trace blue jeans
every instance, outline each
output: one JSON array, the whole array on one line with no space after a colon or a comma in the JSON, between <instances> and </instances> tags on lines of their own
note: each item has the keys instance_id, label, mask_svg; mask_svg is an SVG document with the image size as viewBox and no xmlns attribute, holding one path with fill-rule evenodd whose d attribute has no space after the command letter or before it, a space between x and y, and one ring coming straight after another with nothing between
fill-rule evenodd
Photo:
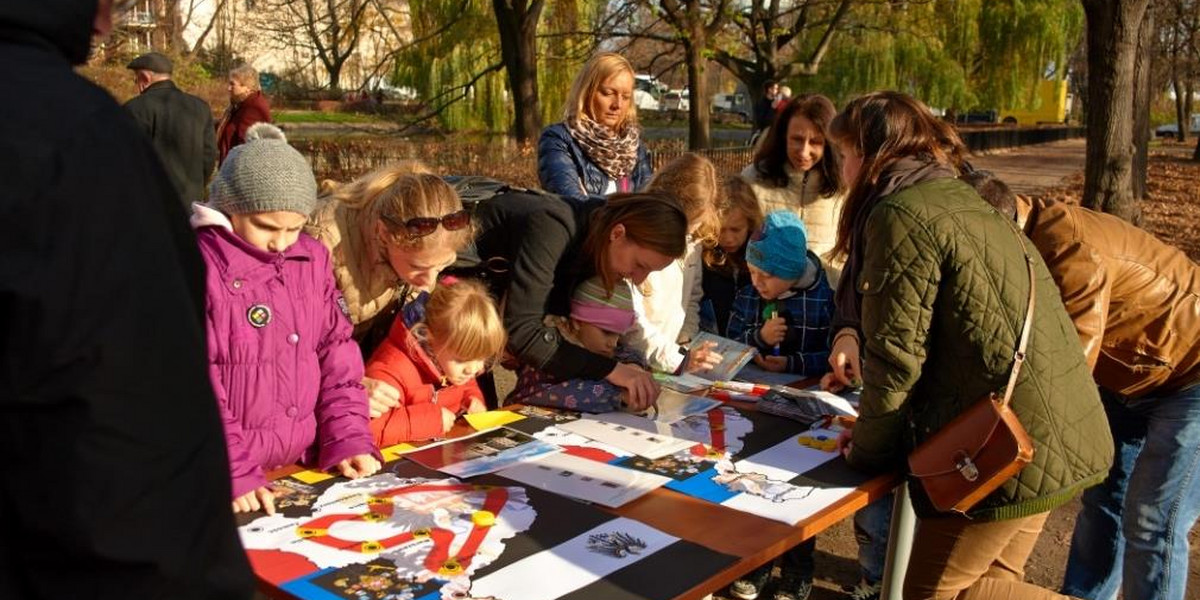
<instances>
[{"instance_id":1,"label":"blue jeans","mask_svg":"<svg viewBox=\"0 0 1200 600\"><path fill-rule=\"evenodd\" d=\"M869 504L855 513L853 520L855 535L858 546L858 556L862 577L868 584L879 583L883 579L894 498L894 494L889 494Z\"/></svg>"},{"instance_id":2,"label":"blue jeans","mask_svg":"<svg viewBox=\"0 0 1200 600\"><path fill-rule=\"evenodd\" d=\"M1101 485L1088 490L1082 495L1083 508L1079 515L1073 537L1062 592L1088 600L1111 600L1120 588L1127 599L1150 600L1183 600L1186 588L1188 571L1188 533L1200 514L1200 384L1174 393L1128 400L1101 389L1101 394L1115 443L1116 457L1107 479Z\"/></svg>"}]
</instances>

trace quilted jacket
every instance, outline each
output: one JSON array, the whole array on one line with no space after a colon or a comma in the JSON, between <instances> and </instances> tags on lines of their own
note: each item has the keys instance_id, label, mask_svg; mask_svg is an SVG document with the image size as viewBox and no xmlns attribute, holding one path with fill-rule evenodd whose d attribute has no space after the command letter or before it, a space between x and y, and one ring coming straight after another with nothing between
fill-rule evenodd
<instances>
[{"instance_id":1,"label":"quilted jacket","mask_svg":"<svg viewBox=\"0 0 1200 600\"><path fill-rule=\"evenodd\" d=\"M1035 443L1033 462L974 508L968 516L982 520L1002 520L1042 513L1068 501L1078 492L1106 477L1113 455L1112 437L1075 331L1059 297L1058 289L1033 245L1020 236L1013 224L981 200L967 184L951 178L936 178L908 187L882 199L873 209L866 226L863 269L856 285L863 295L862 310L864 388L849 461L854 467L879 470L903 468L902 458L974 402L1006 385L1028 302L1029 280L1025 257L1027 252L1035 275L1036 305L1026 359L1013 394L1013 409ZM915 509L923 518L935 513L918 484L912 486Z\"/></svg>"},{"instance_id":2,"label":"quilted jacket","mask_svg":"<svg viewBox=\"0 0 1200 600\"><path fill-rule=\"evenodd\" d=\"M1116 217L1053 201L1021 200L1018 210L1023 228L1041 254L1060 289L1067 311L1073 320L1095 378L1100 385L1122 395L1135 397L1154 392L1169 392L1200 382L1200 268L1179 250L1164 243L1144 231Z\"/></svg>"},{"instance_id":3,"label":"quilted jacket","mask_svg":"<svg viewBox=\"0 0 1200 600\"><path fill-rule=\"evenodd\" d=\"M283 253L271 253L255 248L234 233L226 216L198 203L191 219L206 266L207 324L210 376L224 423L235 498L267 484L266 471L299 461L324 470L358 454L377 454L368 429L368 404L361 382L363 367L358 348L350 338L351 326L339 307L341 295L334 285L327 250L306 234Z\"/></svg>"},{"instance_id":4,"label":"quilted jacket","mask_svg":"<svg viewBox=\"0 0 1200 600\"><path fill-rule=\"evenodd\" d=\"M545 191L579 200L587 200L589 196L603 196L610 179L587 155L582 148L572 137L564 124L557 123L546 128L541 134L538 145L538 173L540 184ZM636 165L629 177L629 189L622 190L618 184L618 190L631 192L641 190L649 181L651 174L651 160L643 139L638 145Z\"/></svg>"}]
</instances>

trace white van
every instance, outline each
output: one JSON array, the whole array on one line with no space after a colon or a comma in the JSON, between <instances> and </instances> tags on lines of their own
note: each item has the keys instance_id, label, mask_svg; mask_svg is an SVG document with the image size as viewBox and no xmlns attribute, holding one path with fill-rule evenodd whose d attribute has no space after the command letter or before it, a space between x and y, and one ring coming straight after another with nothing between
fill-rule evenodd
<instances>
[{"instance_id":1,"label":"white van","mask_svg":"<svg viewBox=\"0 0 1200 600\"><path fill-rule=\"evenodd\" d=\"M635 86L633 100L636 107L640 110L645 110L656 111L660 110L661 104L660 100L668 88L652 75L644 74L635 74Z\"/></svg>"}]
</instances>

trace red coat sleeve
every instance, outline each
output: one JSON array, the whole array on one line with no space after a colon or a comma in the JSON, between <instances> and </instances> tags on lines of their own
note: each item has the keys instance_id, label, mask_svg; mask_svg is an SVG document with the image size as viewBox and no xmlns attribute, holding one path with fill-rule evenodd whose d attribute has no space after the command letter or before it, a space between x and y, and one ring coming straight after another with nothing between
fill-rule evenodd
<instances>
[{"instance_id":1,"label":"red coat sleeve","mask_svg":"<svg viewBox=\"0 0 1200 600\"><path fill-rule=\"evenodd\" d=\"M371 428L376 444L381 448L399 443L429 439L443 435L441 409L434 401L434 386L423 379L413 359L403 350L406 346L407 330L400 324L393 327L388 337L376 350L366 365L365 376L394 386L401 394L401 404L387 413L371 420Z\"/></svg>"}]
</instances>

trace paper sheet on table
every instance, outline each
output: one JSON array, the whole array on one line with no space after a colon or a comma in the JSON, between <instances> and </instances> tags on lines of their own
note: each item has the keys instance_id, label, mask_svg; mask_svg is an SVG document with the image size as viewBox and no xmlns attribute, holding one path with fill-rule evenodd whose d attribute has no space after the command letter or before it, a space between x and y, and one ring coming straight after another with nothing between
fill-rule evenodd
<instances>
[{"instance_id":1,"label":"paper sheet on table","mask_svg":"<svg viewBox=\"0 0 1200 600\"><path fill-rule=\"evenodd\" d=\"M389 462L400 458L403 454L416 449L416 446L406 443L402 443L380 449L381 454L383 457L385 462Z\"/></svg>"},{"instance_id":2,"label":"paper sheet on table","mask_svg":"<svg viewBox=\"0 0 1200 600\"><path fill-rule=\"evenodd\" d=\"M498 427L523 419L525 416L514 411L504 410L493 410L479 413L469 413L464 416L465 420L477 431L481 431Z\"/></svg>"},{"instance_id":3,"label":"paper sheet on table","mask_svg":"<svg viewBox=\"0 0 1200 600\"><path fill-rule=\"evenodd\" d=\"M696 375L688 373L678 375L674 375L661 373L655 373L654 377L663 386L679 392L686 393L698 392L704 390L712 385L712 381Z\"/></svg>"},{"instance_id":4,"label":"paper sheet on table","mask_svg":"<svg viewBox=\"0 0 1200 600\"><path fill-rule=\"evenodd\" d=\"M502 427L428 446L407 454L406 457L424 466L461 478L465 478L497 471L525 461L535 460L549 454L561 452L562 448L537 439L526 433Z\"/></svg>"},{"instance_id":5,"label":"paper sheet on table","mask_svg":"<svg viewBox=\"0 0 1200 600\"><path fill-rule=\"evenodd\" d=\"M621 449L628 452L651 459L661 458L692 447L694 442L673 437L654 431L650 431L627 425L603 421L596 418L582 418L575 421L559 424L559 428ZM669 424L659 424L635 415L628 416L639 420L644 426L661 427L670 430ZM614 415L622 413L610 413Z\"/></svg>"},{"instance_id":6,"label":"paper sheet on table","mask_svg":"<svg viewBox=\"0 0 1200 600\"><path fill-rule=\"evenodd\" d=\"M613 508L621 506L667 483L670 479L664 476L627 469L564 453L544 457L533 463L523 463L500 471L496 474L521 483L558 494Z\"/></svg>"}]
</instances>

